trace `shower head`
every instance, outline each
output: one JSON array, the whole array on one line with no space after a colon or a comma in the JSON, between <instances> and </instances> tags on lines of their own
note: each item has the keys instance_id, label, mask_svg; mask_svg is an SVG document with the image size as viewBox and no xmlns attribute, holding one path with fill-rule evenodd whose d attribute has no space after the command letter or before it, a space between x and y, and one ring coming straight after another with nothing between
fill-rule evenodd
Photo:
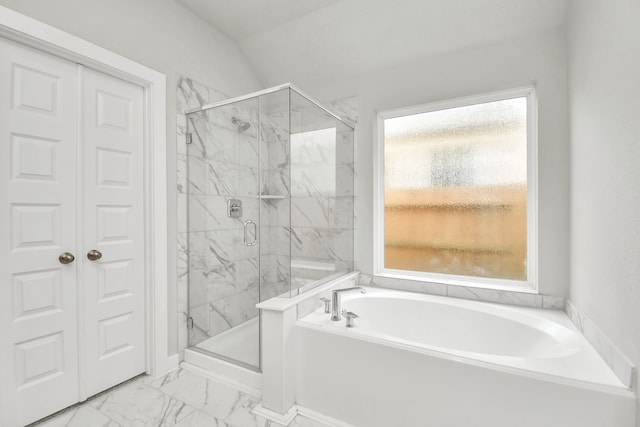
<instances>
[{"instance_id":1,"label":"shower head","mask_svg":"<svg viewBox=\"0 0 640 427\"><path fill-rule=\"evenodd\" d=\"M233 124L237 126L237 131L241 133L245 131L251 127L250 123L241 120L236 117L232 117L232 119L231 120Z\"/></svg>"}]
</instances>

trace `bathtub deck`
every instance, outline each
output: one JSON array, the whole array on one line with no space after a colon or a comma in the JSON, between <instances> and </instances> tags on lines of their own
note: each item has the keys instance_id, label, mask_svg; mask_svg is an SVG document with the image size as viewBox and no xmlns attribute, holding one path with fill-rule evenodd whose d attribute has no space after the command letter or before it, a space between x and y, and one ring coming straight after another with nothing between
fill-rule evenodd
<instances>
[{"instance_id":1,"label":"bathtub deck","mask_svg":"<svg viewBox=\"0 0 640 427\"><path fill-rule=\"evenodd\" d=\"M534 376L552 381L569 383L584 387L607 388L613 391L628 389L573 324L564 312L549 310L511 306L430 295L370 288L367 294L348 294L343 300L343 308L357 313L361 318L356 321L356 327L352 329L344 328L344 322L332 322L321 308L299 320L301 326L321 329L327 332L349 336L362 340L382 344L396 348L443 358L453 358L462 362L480 365L491 369L506 370L521 375ZM365 301L369 297L373 301L398 294L432 303L439 303L471 311L496 312L501 316L507 318L511 315L518 322L529 319L544 326L535 325L564 343L564 353L557 355L530 355L524 354L516 356L498 353L465 351L460 349L439 347L386 334L366 327L367 317L375 316L375 313L362 313L360 307L354 311L349 308L350 301ZM405 313L390 314L387 321L392 322ZM415 325L435 323L423 319L416 321ZM510 339L500 336L495 339ZM406 326L398 325L401 329Z\"/></svg>"},{"instance_id":2,"label":"bathtub deck","mask_svg":"<svg viewBox=\"0 0 640 427\"><path fill-rule=\"evenodd\" d=\"M343 322L332 322L321 308L297 321L294 330L296 358L296 404L353 425L372 427L435 425L442 426L507 427L538 427L544 425L592 427L634 427L636 400L635 393L626 387L562 312L509 306L405 292L367 288L367 294L345 294L342 307L359 315L355 328L346 328ZM526 327L536 332L527 334Z\"/></svg>"}]
</instances>

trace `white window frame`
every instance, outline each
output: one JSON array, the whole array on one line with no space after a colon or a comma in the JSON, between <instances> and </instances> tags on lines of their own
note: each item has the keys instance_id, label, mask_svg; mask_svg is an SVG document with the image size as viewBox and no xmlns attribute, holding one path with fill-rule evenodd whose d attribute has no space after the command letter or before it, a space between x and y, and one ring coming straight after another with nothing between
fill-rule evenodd
<instances>
[{"instance_id":1,"label":"white window frame","mask_svg":"<svg viewBox=\"0 0 640 427\"><path fill-rule=\"evenodd\" d=\"M537 155L538 138L537 99L534 85L518 88L447 100L403 108L379 112L377 118L377 135L374 150L373 210L374 214L373 223L374 227L373 234L373 261L374 276L404 279L441 284L531 293L538 293L538 197L537 190L538 178ZM527 97L527 280L525 281L434 273L384 268L384 120L398 117L515 98Z\"/></svg>"}]
</instances>

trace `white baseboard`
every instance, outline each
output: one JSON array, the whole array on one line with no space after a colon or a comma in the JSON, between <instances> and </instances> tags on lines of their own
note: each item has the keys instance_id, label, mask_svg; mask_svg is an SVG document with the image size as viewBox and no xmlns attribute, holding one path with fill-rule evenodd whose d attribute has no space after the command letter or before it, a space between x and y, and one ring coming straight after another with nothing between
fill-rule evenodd
<instances>
[{"instance_id":1,"label":"white baseboard","mask_svg":"<svg viewBox=\"0 0 640 427\"><path fill-rule=\"evenodd\" d=\"M288 426L294 419L298 415L297 406L293 405L285 414L280 414L263 407L260 402L252 411L253 414L260 416L268 420L284 426Z\"/></svg>"},{"instance_id":2,"label":"white baseboard","mask_svg":"<svg viewBox=\"0 0 640 427\"><path fill-rule=\"evenodd\" d=\"M298 415L305 417L332 427L357 427L345 422L321 413L307 408L299 405L295 405L297 408Z\"/></svg>"},{"instance_id":3,"label":"white baseboard","mask_svg":"<svg viewBox=\"0 0 640 427\"><path fill-rule=\"evenodd\" d=\"M316 411L304 407L299 405L294 405L283 415L265 408L260 403L252 412L257 415L283 426L287 426L298 416L310 419L327 426L328 427L355 427L355 426Z\"/></svg>"}]
</instances>

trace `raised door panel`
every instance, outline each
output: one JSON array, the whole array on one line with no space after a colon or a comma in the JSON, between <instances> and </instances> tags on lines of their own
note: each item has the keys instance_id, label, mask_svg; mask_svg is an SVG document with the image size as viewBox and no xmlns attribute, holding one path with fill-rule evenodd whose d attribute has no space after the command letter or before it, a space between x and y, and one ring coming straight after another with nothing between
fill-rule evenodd
<instances>
[{"instance_id":1,"label":"raised door panel","mask_svg":"<svg viewBox=\"0 0 640 427\"><path fill-rule=\"evenodd\" d=\"M143 263L144 254L143 231L142 153L143 139L143 92L142 88L88 69L83 78L85 111L82 126L83 163L92 166L85 169L83 179L84 232L83 239L84 254L91 250L97 250L103 255L99 260L90 261L84 258L82 284L85 323L82 327L84 364L83 375L86 385L83 395L89 396L143 372L145 368L144 329L144 286Z\"/></svg>"},{"instance_id":2,"label":"raised door panel","mask_svg":"<svg viewBox=\"0 0 640 427\"><path fill-rule=\"evenodd\" d=\"M0 379L0 425L24 425L70 405L78 401L76 263L62 265L57 258L65 251L75 253L76 245L76 86L76 65L33 49L0 39L0 138L0 242L0 313L0 364L5 368Z\"/></svg>"}]
</instances>

